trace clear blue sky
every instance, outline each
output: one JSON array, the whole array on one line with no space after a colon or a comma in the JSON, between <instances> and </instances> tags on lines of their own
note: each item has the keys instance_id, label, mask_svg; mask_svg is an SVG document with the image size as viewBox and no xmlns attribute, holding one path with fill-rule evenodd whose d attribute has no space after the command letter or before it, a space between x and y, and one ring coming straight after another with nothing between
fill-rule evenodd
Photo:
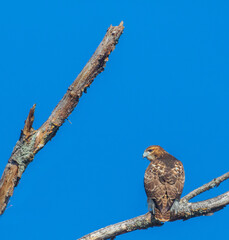
<instances>
[{"instance_id":1,"label":"clear blue sky","mask_svg":"<svg viewBox=\"0 0 229 240\"><path fill-rule=\"evenodd\" d=\"M25 119L31 106L37 104L34 127L39 129L99 44L110 24L117 25L124 20L125 30L103 73L97 77L88 92L81 99L77 108L69 118L72 123L66 122L52 141L37 155L24 174L6 211L0 218L1 240L75 239L102 227L146 213L147 209L146 198L143 185L143 176L149 161L141 158L145 148L153 144L160 145L183 162L186 173L184 195L195 188L228 171L229 167L229 80L229 34L228 30L229 18L229 1L162 1L25 1L2 1L0 5L0 71L1 87L0 102L1 116L0 120L1 150L0 170L2 172L23 127ZM226 208L210 217L202 217L183 222L166 223L163 227L133 232L116 238L121 240L174 239L180 238L191 239L221 239L227 235L229 209ZM203 195L195 200L208 198L227 191L229 185L226 181L217 189Z\"/></svg>"}]
</instances>

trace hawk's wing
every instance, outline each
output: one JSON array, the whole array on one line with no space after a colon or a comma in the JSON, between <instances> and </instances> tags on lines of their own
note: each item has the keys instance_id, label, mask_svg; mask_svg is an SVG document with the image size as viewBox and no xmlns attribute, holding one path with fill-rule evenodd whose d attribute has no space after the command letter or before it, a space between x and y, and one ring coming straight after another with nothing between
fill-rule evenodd
<instances>
[{"instance_id":1,"label":"hawk's wing","mask_svg":"<svg viewBox=\"0 0 229 240\"><path fill-rule=\"evenodd\" d=\"M181 162L175 159L173 166L168 166L165 162L158 160L154 160L156 161L151 162L146 170L144 179L144 183L146 194L149 199L153 199L155 203L157 208L162 212L166 212L172 207L173 203L176 199L179 199L183 189L184 181L184 171L183 166Z\"/></svg>"},{"instance_id":2,"label":"hawk's wing","mask_svg":"<svg viewBox=\"0 0 229 240\"><path fill-rule=\"evenodd\" d=\"M166 179L167 193L169 198L173 200L178 199L180 199L181 194L182 194L185 178L184 170L183 165L179 160L176 160L173 168L170 169L167 174L165 178Z\"/></svg>"},{"instance_id":3,"label":"hawk's wing","mask_svg":"<svg viewBox=\"0 0 229 240\"><path fill-rule=\"evenodd\" d=\"M156 160L152 162L151 162L145 172L144 181L144 185L147 197L149 198L147 199L153 199L155 203L157 208L160 209L160 206L162 206L163 198L166 194L166 187L165 185L160 179L165 173L166 166L165 165L163 162Z\"/></svg>"}]
</instances>

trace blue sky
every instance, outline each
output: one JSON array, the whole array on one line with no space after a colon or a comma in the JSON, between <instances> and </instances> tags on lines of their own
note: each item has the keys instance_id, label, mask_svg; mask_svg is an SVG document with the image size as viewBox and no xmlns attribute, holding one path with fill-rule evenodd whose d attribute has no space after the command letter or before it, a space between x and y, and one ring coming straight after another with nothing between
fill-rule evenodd
<instances>
[{"instance_id":1,"label":"blue sky","mask_svg":"<svg viewBox=\"0 0 229 240\"><path fill-rule=\"evenodd\" d=\"M228 150L229 146L229 80L229 62L228 1L119 1L23 1L2 1L0 5L0 75L1 83L0 106L2 117L0 118L1 152L0 169L2 173L19 135L30 107L35 103L37 104L34 127L38 129L46 119L93 53L110 25L118 25L123 19L125 30L103 73L99 75L70 117L71 125L67 120L54 139L37 155L24 174L3 216L0 217L1 239L6 240L75 239L102 227L146 213L147 209L146 198L143 185L143 176L148 163L142 156L144 149L153 144L160 145L184 163L186 179L183 195L229 170ZM163 227L133 232L116 238L125 240L152 239L173 239L182 238L191 239L195 237L207 239L223 238L227 233L229 209L226 208L210 217L202 217L183 222L166 223ZM195 200L205 199L227 191L229 183L225 182L219 188L204 194Z\"/></svg>"}]
</instances>

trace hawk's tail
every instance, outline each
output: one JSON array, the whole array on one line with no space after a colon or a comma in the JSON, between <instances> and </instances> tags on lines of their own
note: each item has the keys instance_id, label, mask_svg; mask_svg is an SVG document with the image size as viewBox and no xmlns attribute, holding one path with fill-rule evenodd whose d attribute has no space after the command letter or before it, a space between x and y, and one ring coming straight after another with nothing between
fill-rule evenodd
<instances>
[{"instance_id":1,"label":"hawk's tail","mask_svg":"<svg viewBox=\"0 0 229 240\"><path fill-rule=\"evenodd\" d=\"M168 211L163 213L159 211L156 207L155 209L155 219L156 219L162 222L166 222L170 220L170 210L168 210Z\"/></svg>"}]
</instances>

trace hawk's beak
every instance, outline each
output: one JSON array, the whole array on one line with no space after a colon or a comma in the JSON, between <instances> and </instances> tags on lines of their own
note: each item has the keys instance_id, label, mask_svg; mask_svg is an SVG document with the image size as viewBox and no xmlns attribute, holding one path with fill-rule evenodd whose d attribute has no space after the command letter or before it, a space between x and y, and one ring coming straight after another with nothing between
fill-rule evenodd
<instances>
[{"instance_id":1,"label":"hawk's beak","mask_svg":"<svg viewBox=\"0 0 229 240\"><path fill-rule=\"evenodd\" d=\"M148 152L144 152L143 154L143 158L147 157L149 154Z\"/></svg>"}]
</instances>

